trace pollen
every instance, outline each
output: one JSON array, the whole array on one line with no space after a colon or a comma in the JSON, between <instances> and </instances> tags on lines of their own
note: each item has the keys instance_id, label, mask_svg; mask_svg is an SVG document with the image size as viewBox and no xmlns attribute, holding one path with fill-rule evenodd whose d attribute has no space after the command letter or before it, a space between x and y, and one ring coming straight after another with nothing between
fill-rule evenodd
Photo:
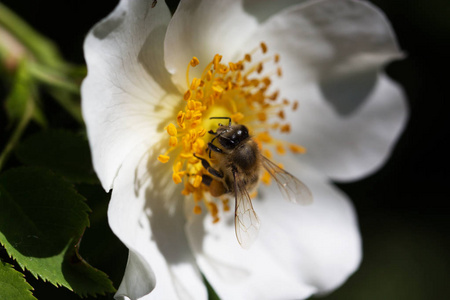
<instances>
[{"instance_id":1,"label":"pollen","mask_svg":"<svg viewBox=\"0 0 450 300\"><path fill-rule=\"evenodd\" d=\"M200 206L199 205L195 205L194 208L194 213L197 214L201 214L202 210Z\"/></svg>"},{"instance_id":2,"label":"pollen","mask_svg":"<svg viewBox=\"0 0 450 300\"><path fill-rule=\"evenodd\" d=\"M199 61L197 57L193 57L190 62L190 66L194 67L198 65L199 63Z\"/></svg>"},{"instance_id":3,"label":"pollen","mask_svg":"<svg viewBox=\"0 0 450 300\"><path fill-rule=\"evenodd\" d=\"M261 179L261 180L265 185L269 185L271 183L271 179L270 174L266 171L264 171L263 175Z\"/></svg>"},{"instance_id":4,"label":"pollen","mask_svg":"<svg viewBox=\"0 0 450 300\"><path fill-rule=\"evenodd\" d=\"M284 154L289 150L293 153L302 153L306 151L304 147L279 140L272 135L272 131L287 133L291 131L290 123L286 123L284 110L297 110L298 102L292 102L286 99L281 99L282 92L272 87L273 77L282 76L279 54L270 54L268 45L262 41L258 46L246 54L239 60L225 62L220 54L213 55L210 61L201 61L195 56L187 63L185 92L180 95L180 103L184 108L176 110L172 120L164 124L164 131L168 141L163 142L167 150L156 158L162 163L170 163L172 167L172 180L174 184L183 184L184 188L181 192L183 196L190 197L195 203L193 211L196 215L206 211L212 216L212 222L219 222L221 213L230 211L230 199L234 200L233 196L225 194L216 199L210 193L210 187L204 179L220 181L224 179L215 177L205 169L200 158L206 161L214 168L216 161L208 154L208 143L215 137L209 133L216 130L219 122L209 119L213 117L224 117L231 118L233 124L245 124L248 128L252 137L257 143L263 155L272 159L272 153ZM260 176L261 183L270 184L270 174L266 172ZM201 68L198 77L192 76L191 68Z\"/></svg>"},{"instance_id":5,"label":"pollen","mask_svg":"<svg viewBox=\"0 0 450 300\"><path fill-rule=\"evenodd\" d=\"M163 163L167 163L169 161L170 157L166 155L159 155L158 158L159 161Z\"/></svg>"}]
</instances>

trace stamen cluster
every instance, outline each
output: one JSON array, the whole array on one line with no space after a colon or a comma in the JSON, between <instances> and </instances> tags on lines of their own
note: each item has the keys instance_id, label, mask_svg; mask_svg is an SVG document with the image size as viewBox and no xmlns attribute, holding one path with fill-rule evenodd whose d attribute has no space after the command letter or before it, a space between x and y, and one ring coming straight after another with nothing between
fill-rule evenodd
<instances>
[{"instance_id":1,"label":"stamen cluster","mask_svg":"<svg viewBox=\"0 0 450 300\"><path fill-rule=\"evenodd\" d=\"M206 144L212 139L206 132L217 127L216 123L210 121L209 117L231 117L233 123L244 123L253 134L264 155L270 158L272 154L266 145L273 145L279 154L285 154L287 145L293 153L302 153L306 150L299 145L290 144L274 139L269 133L269 129L284 132L290 132L290 124L284 122L285 117L284 108L289 107L294 110L299 106L297 101L292 103L286 99L278 101L279 91L269 91L272 76L282 76L282 71L278 64L280 57L276 54L255 62L251 58L259 49L265 57L268 50L265 43L261 43L260 47L245 55L243 59L225 64L221 63L222 56L217 53L198 78L189 79L190 68L196 67L200 63L196 56L192 58L188 65L186 73L186 83L188 88L182 97L186 104L184 110L179 111L174 122L165 127L169 138L167 151L158 157L159 162L166 163L171 159L173 166L172 180L177 184L184 182L183 195L192 195L196 204L194 212L201 213L199 202L204 201L215 222L219 220L217 206L208 192L208 187L202 183L202 175L207 173L195 155L207 158L206 151ZM223 210L229 210L228 199L223 198ZM262 182L270 183L268 174L263 174ZM262 72L268 64L269 72ZM214 161L210 159L210 163L214 166Z\"/></svg>"}]
</instances>

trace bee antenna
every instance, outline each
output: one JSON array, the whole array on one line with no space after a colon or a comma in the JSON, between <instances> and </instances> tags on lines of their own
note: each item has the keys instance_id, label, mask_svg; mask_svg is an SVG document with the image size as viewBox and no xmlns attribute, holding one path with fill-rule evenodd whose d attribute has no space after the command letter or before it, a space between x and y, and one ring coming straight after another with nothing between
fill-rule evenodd
<instances>
[{"instance_id":1,"label":"bee antenna","mask_svg":"<svg viewBox=\"0 0 450 300\"><path fill-rule=\"evenodd\" d=\"M208 119L226 119L230 122L229 123L228 127L231 127L231 118L229 117L211 117Z\"/></svg>"}]
</instances>

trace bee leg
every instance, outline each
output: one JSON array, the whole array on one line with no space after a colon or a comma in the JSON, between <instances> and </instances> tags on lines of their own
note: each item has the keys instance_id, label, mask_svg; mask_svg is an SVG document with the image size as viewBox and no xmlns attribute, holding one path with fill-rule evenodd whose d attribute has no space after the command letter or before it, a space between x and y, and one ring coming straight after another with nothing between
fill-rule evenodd
<instances>
[{"instance_id":1,"label":"bee leg","mask_svg":"<svg viewBox=\"0 0 450 300\"><path fill-rule=\"evenodd\" d=\"M224 176L221 172L211 167L211 166L207 160L203 158L199 157L198 156L194 154L194 158L195 157L201 160L202 164L202 165L208 172L214 176L219 178L223 178Z\"/></svg>"},{"instance_id":2,"label":"bee leg","mask_svg":"<svg viewBox=\"0 0 450 300\"><path fill-rule=\"evenodd\" d=\"M217 132L212 131L214 130L209 130L208 133L213 135L217 135Z\"/></svg>"},{"instance_id":3,"label":"bee leg","mask_svg":"<svg viewBox=\"0 0 450 300\"><path fill-rule=\"evenodd\" d=\"M214 140L220 136L221 135L219 135L211 130L210 129L209 133L214 134L216 134L216 136L211 140L212 141L208 143L208 147L207 152L209 149L209 158L211 158L211 147L214 147L216 149L215 151L220 153L224 152L221 149L213 145ZM216 151L217 149L220 151Z\"/></svg>"},{"instance_id":4,"label":"bee leg","mask_svg":"<svg viewBox=\"0 0 450 300\"><path fill-rule=\"evenodd\" d=\"M208 144L208 149L218 153L223 153L223 150L218 147L214 145L210 142Z\"/></svg>"},{"instance_id":5,"label":"bee leg","mask_svg":"<svg viewBox=\"0 0 450 300\"><path fill-rule=\"evenodd\" d=\"M202 175L202 183L206 185L206 186L210 186L213 179L211 176L207 175Z\"/></svg>"}]
</instances>

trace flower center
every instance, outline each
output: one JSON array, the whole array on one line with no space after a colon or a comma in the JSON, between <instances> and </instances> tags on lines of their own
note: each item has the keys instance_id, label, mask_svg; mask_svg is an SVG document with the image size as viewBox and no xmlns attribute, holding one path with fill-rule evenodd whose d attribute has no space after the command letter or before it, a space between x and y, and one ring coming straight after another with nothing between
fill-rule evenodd
<instances>
[{"instance_id":1,"label":"flower center","mask_svg":"<svg viewBox=\"0 0 450 300\"><path fill-rule=\"evenodd\" d=\"M282 71L278 64L280 58L278 54L268 56L266 43L261 43L259 48L255 49L236 62L229 62L227 66L221 62L222 56L216 54L212 60L204 69L200 78L189 79L190 68L196 67L199 63L198 59L194 56L187 66L186 77L187 89L183 96L186 105L184 110L178 112L175 122L169 124L165 128L169 136L168 149L164 154L159 155L158 160L163 163L172 162L173 173L172 178L175 184L184 183L183 195L192 195L196 204L194 209L194 213L201 213L200 202L204 202L206 207L213 217L214 223L219 220L219 209L210 192L210 187L205 182L204 177L215 177L209 171L205 169L203 160L208 162L213 169L216 163L207 150L207 144L215 137L207 131L215 131L219 127L218 120L209 118L214 117L230 118L233 124L244 124L249 129L251 137L257 143L261 153L271 159L273 149L280 154L284 154L288 149L295 153L304 153L305 149L301 146L284 142L276 139L270 135L269 130L284 132L290 132L290 124L285 121L284 109L289 108L296 111L298 105L297 101L292 102L286 99L278 100L279 91L273 91L269 92L273 76L282 76ZM229 210L228 199L226 194L221 197L224 212ZM266 184L270 184L270 176L266 171L260 178ZM259 50L262 55L262 59L255 62L251 59ZM263 68L270 71L263 73Z\"/></svg>"}]
</instances>

